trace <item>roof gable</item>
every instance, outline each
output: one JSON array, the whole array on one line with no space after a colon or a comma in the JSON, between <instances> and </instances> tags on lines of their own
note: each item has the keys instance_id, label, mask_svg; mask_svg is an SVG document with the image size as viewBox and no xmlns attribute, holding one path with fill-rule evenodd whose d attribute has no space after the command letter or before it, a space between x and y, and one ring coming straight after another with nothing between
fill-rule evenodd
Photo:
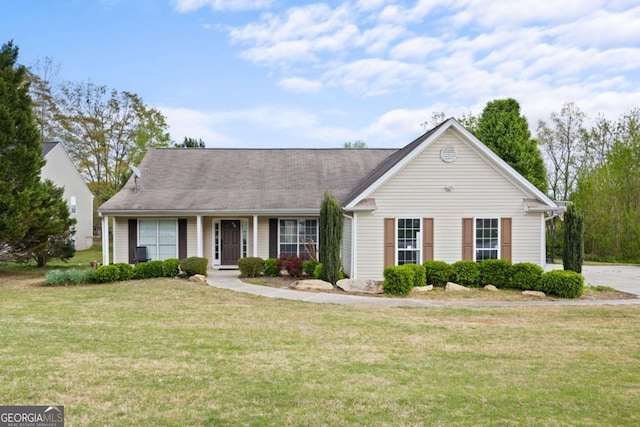
<instances>
[{"instance_id":1,"label":"roof gable","mask_svg":"<svg viewBox=\"0 0 640 427\"><path fill-rule=\"evenodd\" d=\"M49 152L55 148L59 143L57 142L43 142L42 145L42 156L45 157L47 156Z\"/></svg>"}]
</instances>

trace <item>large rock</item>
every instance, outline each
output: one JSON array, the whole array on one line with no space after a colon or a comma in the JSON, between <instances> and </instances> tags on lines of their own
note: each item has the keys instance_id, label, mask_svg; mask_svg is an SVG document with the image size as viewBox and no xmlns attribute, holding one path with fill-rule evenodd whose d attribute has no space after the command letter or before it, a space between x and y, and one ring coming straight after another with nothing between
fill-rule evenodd
<instances>
[{"instance_id":1,"label":"large rock","mask_svg":"<svg viewBox=\"0 0 640 427\"><path fill-rule=\"evenodd\" d=\"M305 280L301 280L294 282L291 286L292 288L302 290L333 290L332 284L328 282L316 279L309 279Z\"/></svg>"},{"instance_id":2,"label":"large rock","mask_svg":"<svg viewBox=\"0 0 640 427\"><path fill-rule=\"evenodd\" d=\"M451 282L447 282L445 287L445 291L452 291L456 292L463 291L470 291L470 288Z\"/></svg>"},{"instance_id":3,"label":"large rock","mask_svg":"<svg viewBox=\"0 0 640 427\"><path fill-rule=\"evenodd\" d=\"M364 279L342 279L337 282L336 286L346 292L353 292L369 294L379 294L383 293L382 283L377 281Z\"/></svg>"},{"instance_id":4,"label":"large rock","mask_svg":"<svg viewBox=\"0 0 640 427\"><path fill-rule=\"evenodd\" d=\"M199 283L203 283L206 281L206 277L204 275L196 274L194 275L189 277L189 281Z\"/></svg>"},{"instance_id":5,"label":"large rock","mask_svg":"<svg viewBox=\"0 0 640 427\"><path fill-rule=\"evenodd\" d=\"M498 291L498 288L496 286L492 285L488 285L484 286L484 289L488 291L492 291L493 292Z\"/></svg>"},{"instance_id":6,"label":"large rock","mask_svg":"<svg viewBox=\"0 0 640 427\"><path fill-rule=\"evenodd\" d=\"M412 291L415 293L421 293L428 292L433 290L433 285L428 285L426 286L422 286L414 287Z\"/></svg>"},{"instance_id":7,"label":"large rock","mask_svg":"<svg viewBox=\"0 0 640 427\"><path fill-rule=\"evenodd\" d=\"M526 290L522 292L522 295L529 296L542 297L542 298L546 297L546 294L544 292L538 291L536 291Z\"/></svg>"}]
</instances>

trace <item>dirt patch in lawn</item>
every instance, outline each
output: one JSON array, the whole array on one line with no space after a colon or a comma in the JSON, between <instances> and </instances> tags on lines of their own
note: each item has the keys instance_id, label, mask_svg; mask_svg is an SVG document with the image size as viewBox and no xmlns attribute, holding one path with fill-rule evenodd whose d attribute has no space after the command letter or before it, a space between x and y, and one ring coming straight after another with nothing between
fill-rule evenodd
<instances>
[{"instance_id":1,"label":"dirt patch in lawn","mask_svg":"<svg viewBox=\"0 0 640 427\"><path fill-rule=\"evenodd\" d=\"M414 292L407 297L413 299L439 301L467 301L471 300L488 301L527 301L546 300L550 301L559 300L560 298L551 296L541 297L522 295L522 291L511 289L500 289L497 291L488 291L482 288L472 288L468 291L462 292L451 292L445 291L444 287L435 287L432 291L418 293ZM619 291L609 287L595 286L586 286L584 294L576 300L607 300L634 299L638 296L631 294ZM269 278L265 277L255 278L248 278L240 279L248 283L261 286L266 286L284 289L289 289L294 282L298 280L294 278L285 276ZM335 288L331 291L322 291L328 293L359 295L371 297L386 297L389 295L381 294L375 295L359 293L347 293L338 288ZM310 290L300 290L298 291L316 293L321 291Z\"/></svg>"}]
</instances>

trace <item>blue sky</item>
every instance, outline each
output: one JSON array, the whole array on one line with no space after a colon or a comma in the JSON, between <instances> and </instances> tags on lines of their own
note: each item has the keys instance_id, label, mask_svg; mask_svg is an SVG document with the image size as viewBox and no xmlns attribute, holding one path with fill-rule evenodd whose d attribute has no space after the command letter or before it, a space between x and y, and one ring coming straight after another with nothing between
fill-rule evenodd
<instances>
[{"instance_id":1,"label":"blue sky","mask_svg":"<svg viewBox=\"0 0 640 427\"><path fill-rule=\"evenodd\" d=\"M20 49L20 62L28 66L47 56L60 64L59 79L91 82L136 93L149 105L159 108L167 117L173 140L180 142L186 136L203 139L209 147L340 147L346 141L364 140L369 147L401 147L425 131L420 125L438 111L450 116L481 112L488 100L510 97L518 100L534 134L539 120L546 120L566 102L573 101L592 119L601 113L612 120L640 104L640 6L636 0L426 0L287 1L283 0L0 0L0 44L12 39Z\"/></svg>"}]
</instances>

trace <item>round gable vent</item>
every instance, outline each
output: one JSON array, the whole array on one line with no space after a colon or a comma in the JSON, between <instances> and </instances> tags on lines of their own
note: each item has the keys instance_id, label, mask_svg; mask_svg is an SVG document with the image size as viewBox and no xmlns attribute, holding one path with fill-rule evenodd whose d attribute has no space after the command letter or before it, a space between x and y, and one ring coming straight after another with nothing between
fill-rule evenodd
<instances>
[{"instance_id":1,"label":"round gable vent","mask_svg":"<svg viewBox=\"0 0 640 427\"><path fill-rule=\"evenodd\" d=\"M448 145L443 147L440 152L441 159L445 162L450 163L456 160L457 156L457 151L455 147L451 145Z\"/></svg>"}]
</instances>

